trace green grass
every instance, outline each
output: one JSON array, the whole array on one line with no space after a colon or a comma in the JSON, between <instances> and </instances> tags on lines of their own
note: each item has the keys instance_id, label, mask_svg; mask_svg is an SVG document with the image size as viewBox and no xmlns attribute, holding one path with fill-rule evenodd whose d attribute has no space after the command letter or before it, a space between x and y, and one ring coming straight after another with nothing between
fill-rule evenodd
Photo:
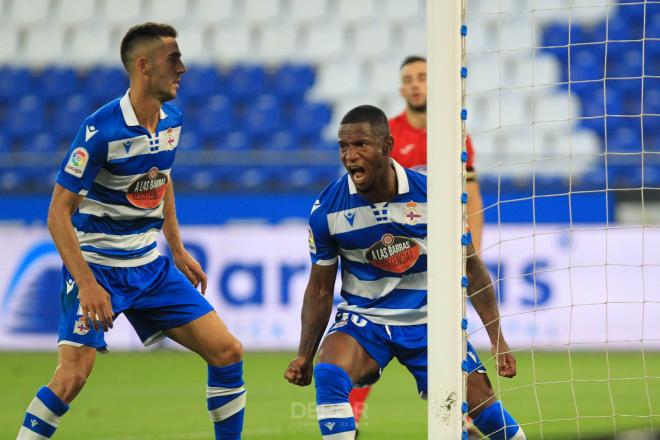
<instances>
[{"instance_id":1,"label":"green grass","mask_svg":"<svg viewBox=\"0 0 660 440\"><path fill-rule=\"evenodd\" d=\"M589 439L638 427L660 429L660 353L647 353L644 363L640 352L620 353L585 352L572 354L572 375L567 352L552 353L521 353L517 356L519 375L514 379L497 379L492 365L487 364L493 384L500 389L503 402L524 426L528 439ZM209 439L212 435L204 401L205 367L201 360L189 353L154 351L146 353L114 353L99 357L93 374L85 388L61 423L56 437L62 439L92 438L97 440ZM293 355L287 353L248 353L245 358L245 380L249 390L244 439L318 439L312 387L298 388L285 382L281 375ZM405 369L393 361L369 399L362 428L361 440L390 439L422 439L426 437L426 403L417 397L414 381ZM14 439L26 407L37 389L48 380L56 364L55 353L0 353L0 439Z\"/></svg>"}]
</instances>

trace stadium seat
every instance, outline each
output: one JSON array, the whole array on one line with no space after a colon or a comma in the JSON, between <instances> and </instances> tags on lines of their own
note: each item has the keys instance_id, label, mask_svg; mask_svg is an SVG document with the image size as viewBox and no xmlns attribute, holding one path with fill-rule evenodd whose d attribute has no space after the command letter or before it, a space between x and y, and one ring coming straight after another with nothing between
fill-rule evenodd
<instances>
[{"instance_id":1,"label":"stadium seat","mask_svg":"<svg viewBox=\"0 0 660 440\"><path fill-rule=\"evenodd\" d=\"M426 53L426 30L425 26L409 26L403 28L400 41L399 42L401 51L406 54L419 54L425 57Z\"/></svg>"},{"instance_id":2,"label":"stadium seat","mask_svg":"<svg viewBox=\"0 0 660 440\"><path fill-rule=\"evenodd\" d=\"M280 130L272 134L273 135L269 137L268 142L264 147L270 151L294 151L299 149L301 145L298 137L296 132L292 130Z\"/></svg>"},{"instance_id":3,"label":"stadium seat","mask_svg":"<svg viewBox=\"0 0 660 440\"><path fill-rule=\"evenodd\" d=\"M327 13L327 0L290 0L288 10L285 17L291 25L307 25L313 22L323 20Z\"/></svg>"},{"instance_id":4,"label":"stadium seat","mask_svg":"<svg viewBox=\"0 0 660 440\"><path fill-rule=\"evenodd\" d=\"M59 146L59 142L57 137L50 131L45 131L38 133L34 134L28 142L23 147L24 152L36 153L52 153L57 151Z\"/></svg>"},{"instance_id":5,"label":"stadium seat","mask_svg":"<svg viewBox=\"0 0 660 440\"><path fill-rule=\"evenodd\" d=\"M34 90L34 82L32 74L29 69L22 67L17 67L5 66L0 68L0 102L7 102L14 101Z\"/></svg>"},{"instance_id":6,"label":"stadium seat","mask_svg":"<svg viewBox=\"0 0 660 440\"><path fill-rule=\"evenodd\" d=\"M262 25L269 22L275 21L280 15L282 6L280 0L242 0L243 10L244 21L249 25Z\"/></svg>"},{"instance_id":7,"label":"stadium seat","mask_svg":"<svg viewBox=\"0 0 660 440\"><path fill-rule=\"evenodd\" d=\"M43 24L46 20L49 14L50 0L15 1L9 3L7 14L8 21L17 26L26 26L39 24Z\"/></svg>"},{"instance_id":8,"label":"stadium seat","mask_svg":"<svg viewBox=\"0 0 660 440\"><path fill-rule=\"evenodd\" d=\"M230 26L222 26L214 28L210 42L210 54L213 61L222 65L233 64L239 62L249 62L252 53L254 53L254 45L252 39L252 33L248 27L234 24Z\"/></svg>"},{"instance_id":9,"label":"stadium seat","mask_svg":"<svg viewBox=\"0 0 660 440\"><path fill-rule=\"evenodd\" d=\"M226 75L226 91L233 100L248 101L262 93L266 90L268 78L264 67L257 65L243 65L236 65L229 70Z\"/></svg>"},{"instance_id":10,"label":"stadium seat","mask_svg":"<svg viewBox=\"0 0 660 440\"><path fill-rule=\"evenodd\" d=\"M10 137L23 138L28 136L43 129L44 121L44 117L43 104L37 95L26 95L19 100L17 104L7 117L7 124L6 129Z\"/></svg>"},{"instance_id":11,"label":"stadium seat","mask_svg":"<svg viewBox=\"0 0 660 440\"><path fill-rule=\"evenodd\" d=\"M84 119L94 111L85 94L74 94L66 98L63 103L55 107L53 122L51 126L51 130L59 139L66 138L72 140L82 124Z\"/></svg>"},{"instance_id":12,"label":"stadium seat","mask_svg":"<svg viewBox=\"0 0 660 440\"><path fill-rule=\"evenodd\" d=\"M190 129L186 126L184 126L181 132L178 145L177 146L177 150L182 152L189 151L194 151L202 149L203 145L202 139L200 137L197 132L192 129Z\"/></svg>"},{"instance_id":13,"label":"stadium seat","mask_svg":"<svg viewBox=\"0 0 660 440\"><path fill-rule=\"evenodd\" d=\"M573 117L581 114L580 109L579 100L577 97L571 96L565 93L552 93L552 86L538 87L534 89L534 104L533 109L535 121L551 121L568 120Z\"/></svg>"},{"instance_id":14,"label":"stadium seat","mask_svg":"<svg viewBox=\"0 0 660 440\"><path fill-rule=\"evenodd\" d=\"M606 122L607 126L606 141L606 148L608 152L640 152L642 149L642 142L641 138L642 132L642 128L640 118L608 117Z\"/></svg>"},{"instance_id":15,"label":"stadium seat","mask_svg":"<svg viewBox=\"0 0 660 440\"><path fill-rule=\"evenodd\" d=\"M110 30L99 24L92 26L83 26L75 27L72 31L70 44L66 53L66 58L68 62L78 67L89 67L106 62L109 51L118 54L117 48L110 48Z\"/></svg>"},{"instance_id":16,"label":"stadium seat","mask_svg":"<svg viewBox=\"0 0 660 440\"><path fill-rule=\"evenodd\" d=\"M328 104L322 103L313 103L304 103L296 109L293 120L293 129L302 136L310 137L311 136L318 135L328 123L331 119L332 115L332 109Z\"/></svg>"},{"instance_id":17,"label":"stadium seat","mask_svg":"<svg viewBox=\"0 0 660 440\"><path fill-rule=\"evenodd\" d=\"M272 80L272 91L278 95L283 101L296 102L302 102L305 94L314 84L316 74L312 66L305 64L282 64L274 74Z\"/></svg>"},{"instance_id":18,"label":"stadium seat","mask_svg":"<svg viewBox=\"0 0 660 440\"><path fill-rule=\"evenodd\" d=\"M23 62L28 62L34 66L44 66L48 64L61 63L64 56L64 28L57 26L36 26L28 29L23 50L20 55L19 59Z\"/></svg>"},{"instance_id":19,"label":"stadium seat","mask_svg":"<svg viewBox=\"0 0 660 440\"><path fill-rule=\"evenodd\" d=\"M166 23L174 25L183 20L191 9L191 3L187 0L146 0L143 6L143 15L146 21L151 21L161 23Z\"/></svg>"},{"instance_id":20,"label":"stadium seat","mask_svg":"<svg viewBox=\"0 0 660 440\"><path fill-rule=\"evenodd\" d=\"M19 32L12 25L0 27L0 41L2 41L2 45L0 45L0 65L8 64L14 62L18 52Z\"/></svg>"},{"instance_id":21,"label":"stadium seat","mask_svg":"<svg viewBox=\"0 0 660 440\"><path fill-rule=\"evenodd\" d=\"M643 53L643 47L641 42L617 42L608 44L607 65L607 73L608 77L641 77L642 73Z\"/></svg>"},{"instance_id":22,"label":"stadium seat","mask_svg":"<svg viewBox=\"0 0 660 440\"><path fill-rule=\"evenodd\" d=\"M261 31L257 40L256 49L257 57L265 63L273 65L287 61L296 50L296 44L298 35L296 27L286 23L282 24L265 26Z\"/></svg>"},{"instance_id":23,"label":"stadium seat","mask_svg":"<svg viewBox=\"0 0 660 440\"><path fill-rule=\"evenodd\" d=\"M375 0L336 0L335 3L337 17L340 22L349 23L359 23L371 20L374 16L375 6Z\"/></svg>"},{"instance_id":24,"label":"stadium seat","mask_svg":"<svg viewBox=\"0 0 660 440\"><path fill-rule=\"evenodd\" d=\"M499 122L502 126L511 125L517 125L531 123L533 119L531 95L530 91L526 89L513 88L515 89L506 89L500 91L501 108L497 112L499 115ZM536 101L534 108L536 112Z\"/></svg>"},{"instance_id":25,"label":"stadium seat","mask_svg":"<svg viewBox=\"0 0 660 440\"><path fill-rule=\"evenodd\" d=\"M601 43L596 43L592 44L588 44L572 46L570 48L571 55L570 62L570 81L595 80L604 78L605 56L605 44Z\"/></svg>"},{"instance_id":26,"label":"stadium seat","mask_svg":"<svg viewBox=\"0 0 660 440\"><path fill-rule=\"evenodd\" d=\"M84 90L90 99L98 104L103 104L108 101L122 96L128 88L128 78L126 72L121 67L111 67L97 66L88 71L84 78Z\"/></svg>"},{"instance_id":27,"label":"stadium seat","mask_svg":"<svg viewBox=\"0 0 660 440\"><path fill-rule=\"evenodd\" d=\"M229 132L214 145L216 149L224 151L247 151L252 149L253 140L250 134L242 130L234 130Z\"/></svg>"},{"instance_id":28,"label":"stadium seat","mask_svg":"<svg viewBox=\"0 0 660 440\"><path fill-rule=\"evenodd\" d=\"M40 72L37 81L38 92L41 98L48 101L53 101L60 100L75 92L78 87L78 80L76 72L72 67L62 67L54 66L47 68Z\"/></svg>"},{"instance_id":29,"label":"stadium seat","mask_svg":"<svg viewBox=\"0 0 660 440\"><path fill-rule=\"evenodd\" d=\"M399 23L412 21L421 16L426 17L425 5L421 2L417 0L402 1L398 0L385 0L385 4L383 8L380 1L378 5L379 11L382 6L382 12L391 23Z\"/></svg>"},{"instance_id":30,"label":"stadium seat","mask_svg":"<svg viewBox=\"0 0 660 440\"><path fill-rule=\"evenodd\" d=\"M250 110L244 115L245 121L244 127L255 137L262 141L281 127L282 117L281 107L279 101L272 95L263 95L258 97L250 107Z\"/></svg>"},{"instance_id":31,"label":"stadium seat","mask_svg":"<svg viewBox=\"0 0 660 440\"><path fill-rule=\"evenodd\" d=\"M19 192L25 192L27 184L27 174L25 171L24 167L7 166L9 167L0 167L0 191L9 194L13 194Z\"/></svg>"},{"instance_id":32,"label":"stadium seat","mask_svg":"<svg viewBox=\"0 0 660 440\"><path fill-rule=\"evenodd\" d=\"M487 15L470 15L467 19L468 35L470 36L466 40L466 50L468 54L479 53L495 50L497 50L497 43L499 36L500 29L497 25L496 20ZM420 49L409 53L420 53Z\"/></svg>"},{"instance_id":33,"label":"stadium seat","mask_svg":"<svg viewBox=\"0 0 660 440\"><path fill-rule=\"evenodd\" d=\"M0 132L0 155L3 154L10 152L12 148L13 141L8 134L9 133Z\"/></svg>"},{"instance_id":34,"label":"stadium seat","mask_svg":"<svg viewBox=\"0 0 660 440\"><path fill-rule=\"evenodd\" d=\"M644 97L643 95L644 103L643 112L646 114L660 114L660 79L656 78L645 78L644 83Z\"/></svg>"},{"instance_id":35,"label":"stadium seat","mask_svg":"<svg viewBox=\"0 0 660 440\"><path fill-rule=\"evenodd\" d=\"M207 65L211 63L209 56L209 49L205 32L201 27L194 25L196 26L178 26L177 29L178 33L177 42L182 54L182 60L187 67L191 66L195 64L202 65Z\"/></svg>"},{"instance_id":36,"label":"stadium seat","mask_svg":"<svg viewBox=\"0 0 660 440\"><path fill-rule=\"evenodd\" d=\"M331 21L308 28L306 33L301 38L301 45L297 54L303 60L318 63L332 59L336 59L345 54L345 49L346 45L345 41L346 37L341 23Z\"/></svg>"},{"instance_id":37,"label":"stadium seat","mask_svg":"<svg viewBox=\"0 0 660 440\"><path fill-rule=\"evenodd\" d=\"M196 101L214 94L218 92L221 87L220 83L221 81L220 74L216 68L212 66L195 65L191 65L181 79L181 86L178 92L182 100L191 100Z\"/></svg>"},{"instance_id":38,"label":"stadium seat","mask_svg":"<svg viewBox=\"0 0 660 440\"><path fill-rule=\"evenodd\" d=\"M230 0L197 0L197 6L191 18L194 23L199 23L203 26L212 25L217 25L232 20L235 12L234 7L234 2Z\"/></svg>"},{"instance_id":39,"label":"stadium seat","mask_svg":"<svg viewBox=\"0 0 660 440\"><path fill-rule=\"evenodd\" d=\"M232 102L226 95L213 95L208 98L203 106L203 111L198 112L194 122L197 132L205 142L214 138L219 138L223 134L231 130L234 125L235 121Z\"/></svg>"},{"instance_id":40,"label":"stadium seat","mask_svg":"<svg viewBox=\"0 0 660 440\"><path fill-rule=\"evenodd\" d=\"M533 18L530 13L503 14L501 21L500 49L504 51L511 50L520 50L532 48L534 45L534 35Z\"/></svg>"},{"instance_id":41,"label":"stadium seat","mask_svg":"<svg viewBox=\"0 0 660 440\"><path fill-rule=\"evenodd\" d=\"M466 90L470 93L480 93L499 89L500 85L500 73L499 69L492 69L493 64L498 62L498 54L485 54L474 60L469 59L467 65L469 73L466 83Z\"/></svg>"},{"instance_id":42,"label":"stadium seat","mask_svg":"<svg viewBox=\"0 0 660 440\"><path fill-rule=\"evenodd\" d=\"M130 26L145 20L142 20L141 14L143 10L143 4L142 0L135 0L127 2L123 2L119 8L114 0L105 0L101 2L100 12L100 16L104 22L110 25L119 26L122 28L123 32L126 32Z\"/></svg>"},{"instance_id":43,"label":"stadium seat","mask_svg":"<svg viewBox=\"0 0 660 440\"><path fill-rule=\"evenodd\" d=\"M363 26L359 26L355 29L353 55L360 59L369 61L386 56L390 49L392 44L391 32L387 22L377 20L372 23Z\"/></svg>"},{"instance_id":44,"label":"stadium seat","mask_svg":"<svg viewBox=\"0 0 660 440\"><path fill-rule=\"evenodd\" d=\"M310 93L310 98L324 101L329 100L335 101L346 97L353 96L363 88L364 81L362 74L361 67L356 63L348 63L344 65L340 64L332 64L323 66L319 71L316 85Z\"/></svg>"},{"instance_id":45,"label":"stadium seat","mask_svg":"<svg viewBox=\"0 0 660 440\"><path fill-rule=\"evenodd\" d=\"M67 26L78 25L88 22L94 19L95 12L95 4L93 1L85 0L60 0L56 5L54 16L58 22Z\"/></svg>"}]
</instances>

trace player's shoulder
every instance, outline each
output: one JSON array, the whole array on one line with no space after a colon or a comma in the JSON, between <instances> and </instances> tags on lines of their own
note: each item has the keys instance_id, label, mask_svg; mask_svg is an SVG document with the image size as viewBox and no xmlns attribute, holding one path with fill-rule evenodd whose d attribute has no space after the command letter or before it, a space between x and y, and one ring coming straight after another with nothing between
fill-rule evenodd
<instances>
[{"instance_id":1,"label":"player's shoulder","mask_svg":"<svg viewBox=\"0 0 660 440\"><path fill-rule=\"evenodd\" d=\"M167 102L162 105L161 109L166 115L168 119L170 118L172 119L170 123L172 125L180 125L183 118L183 114L181 110L176 106L169 102Z\"/></svg>"},{"instance_id":2,"label":"player's shoulder","mask_svg":"<svg viewBox=\"0 0 660 440\"><path fill-rule=\"evenodd\" d=\"M408 183L410 192L417 193L425 197L427 192L427 175L414 170L409 168L404 168L408 179Z\"/></svg>"},{"instance_id":3,"label":"player's shoulder","mask_svg":"<svg viewBox=\"0 0 660 440\"><path fill-rule=\"evenodd\" d=\"M343 176L333 181L325 187L325 188L318 196L312 208L311 214L317 213L317 215L321 213L326 214L336 211L345 203L347 197L349 197L348 174L344 174Z\"/></svg>"},{"instance_id":4,"label":"player's shoulder","mask_svg":"<svg viewBox=\"0 0 660 440\"><path fill-rule=\"evenodd\" d=\"M102 141L106 142L113 137L123 120L119 103L120 97L105 104L89 115L83 121L81 127L80 136L84 136L84 140L86 144L97 144Z\"/></svg>"}]
</instances>

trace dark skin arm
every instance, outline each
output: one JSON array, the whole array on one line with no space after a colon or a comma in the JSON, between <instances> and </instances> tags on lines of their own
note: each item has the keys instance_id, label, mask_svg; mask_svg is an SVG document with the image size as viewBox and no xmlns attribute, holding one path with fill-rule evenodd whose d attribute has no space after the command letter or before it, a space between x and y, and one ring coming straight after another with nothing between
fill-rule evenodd
<instances>
[{"instance_id":1,"label":"dark skin arm","mask_svg":"<svg viewBox=\"0 0 660 440\"><path fill-rule=\"evenodd\" d=\"M495 291L487 269L475 251L474 247L470 244L467 249L468 257L466 265L468 280L468 294L475 309L485 327L491 343L491 350L497 361L498 374L505 377L514 377L516 373L516 360L503 335L500 325L500 319Z\"/></svg>"},{"instance_id":2,"label":"dark skin arm","mask_svg":"<svg viewBox=\"0 0 660 440\"><path fill-rule=\"evenodd\" d=\"M49 231L61 257L67 269L71 274L78 286L79 299L82 311L82 320L89 327L93 326L96 331L101 326L105 332L113 325L113 313L109 295L97 281L82 255L79 242L72 225L71 216L75 212L83 197L68 190L56 183L49 209L47 222Z\"/></svg>"},{"instance_id":3,"label":"dark skin arm","mask_svg":"<svg viewBox=\"0 0 660 440\"><path fill-rule=\"evenodd\" d=\"M284 375L289 382L300 386L305 386L311 383L313 371L313 360L324 332L327 326L332 309L334 288L337 270L337 264L327 266L313 265L305 292L301 316L302 325L300 341L297 356L290 364Z\"/></svg>"}]
</instances>

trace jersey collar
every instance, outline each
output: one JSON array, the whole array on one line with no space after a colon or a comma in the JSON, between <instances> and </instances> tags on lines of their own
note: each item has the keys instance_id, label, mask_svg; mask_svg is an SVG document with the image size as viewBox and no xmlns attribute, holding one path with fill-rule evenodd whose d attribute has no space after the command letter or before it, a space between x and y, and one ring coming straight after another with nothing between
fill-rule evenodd
<instances>
[{"instance_id":1,"label":"jersey collar","mask_svg":"<svg viewBox=\"0 0 660 440\"><path fill-rule=\"evenodd\" d=\"M409 192L409 184L407 175L405 169L393 159L390 159L395 170L397 178L398 190L398 194L404 194ZM356 194L357 190L349 174L347 176L350 194Z\"/></svg>"},{"instance_id":2,"label":"jersey collar","mask_svg":"<svg viewBox=\"0 0 660 440\"><path fill-rule=\"evenodd\" d=\"M120 106L126 125L131 126L138 126L139 124L138 120L135 113L130 101L129 95L130 89L128 89L124 96L120 99ZM164 119L168 116L161 107L160 112L160 120Z\"/></svg>"}]
</instances>

